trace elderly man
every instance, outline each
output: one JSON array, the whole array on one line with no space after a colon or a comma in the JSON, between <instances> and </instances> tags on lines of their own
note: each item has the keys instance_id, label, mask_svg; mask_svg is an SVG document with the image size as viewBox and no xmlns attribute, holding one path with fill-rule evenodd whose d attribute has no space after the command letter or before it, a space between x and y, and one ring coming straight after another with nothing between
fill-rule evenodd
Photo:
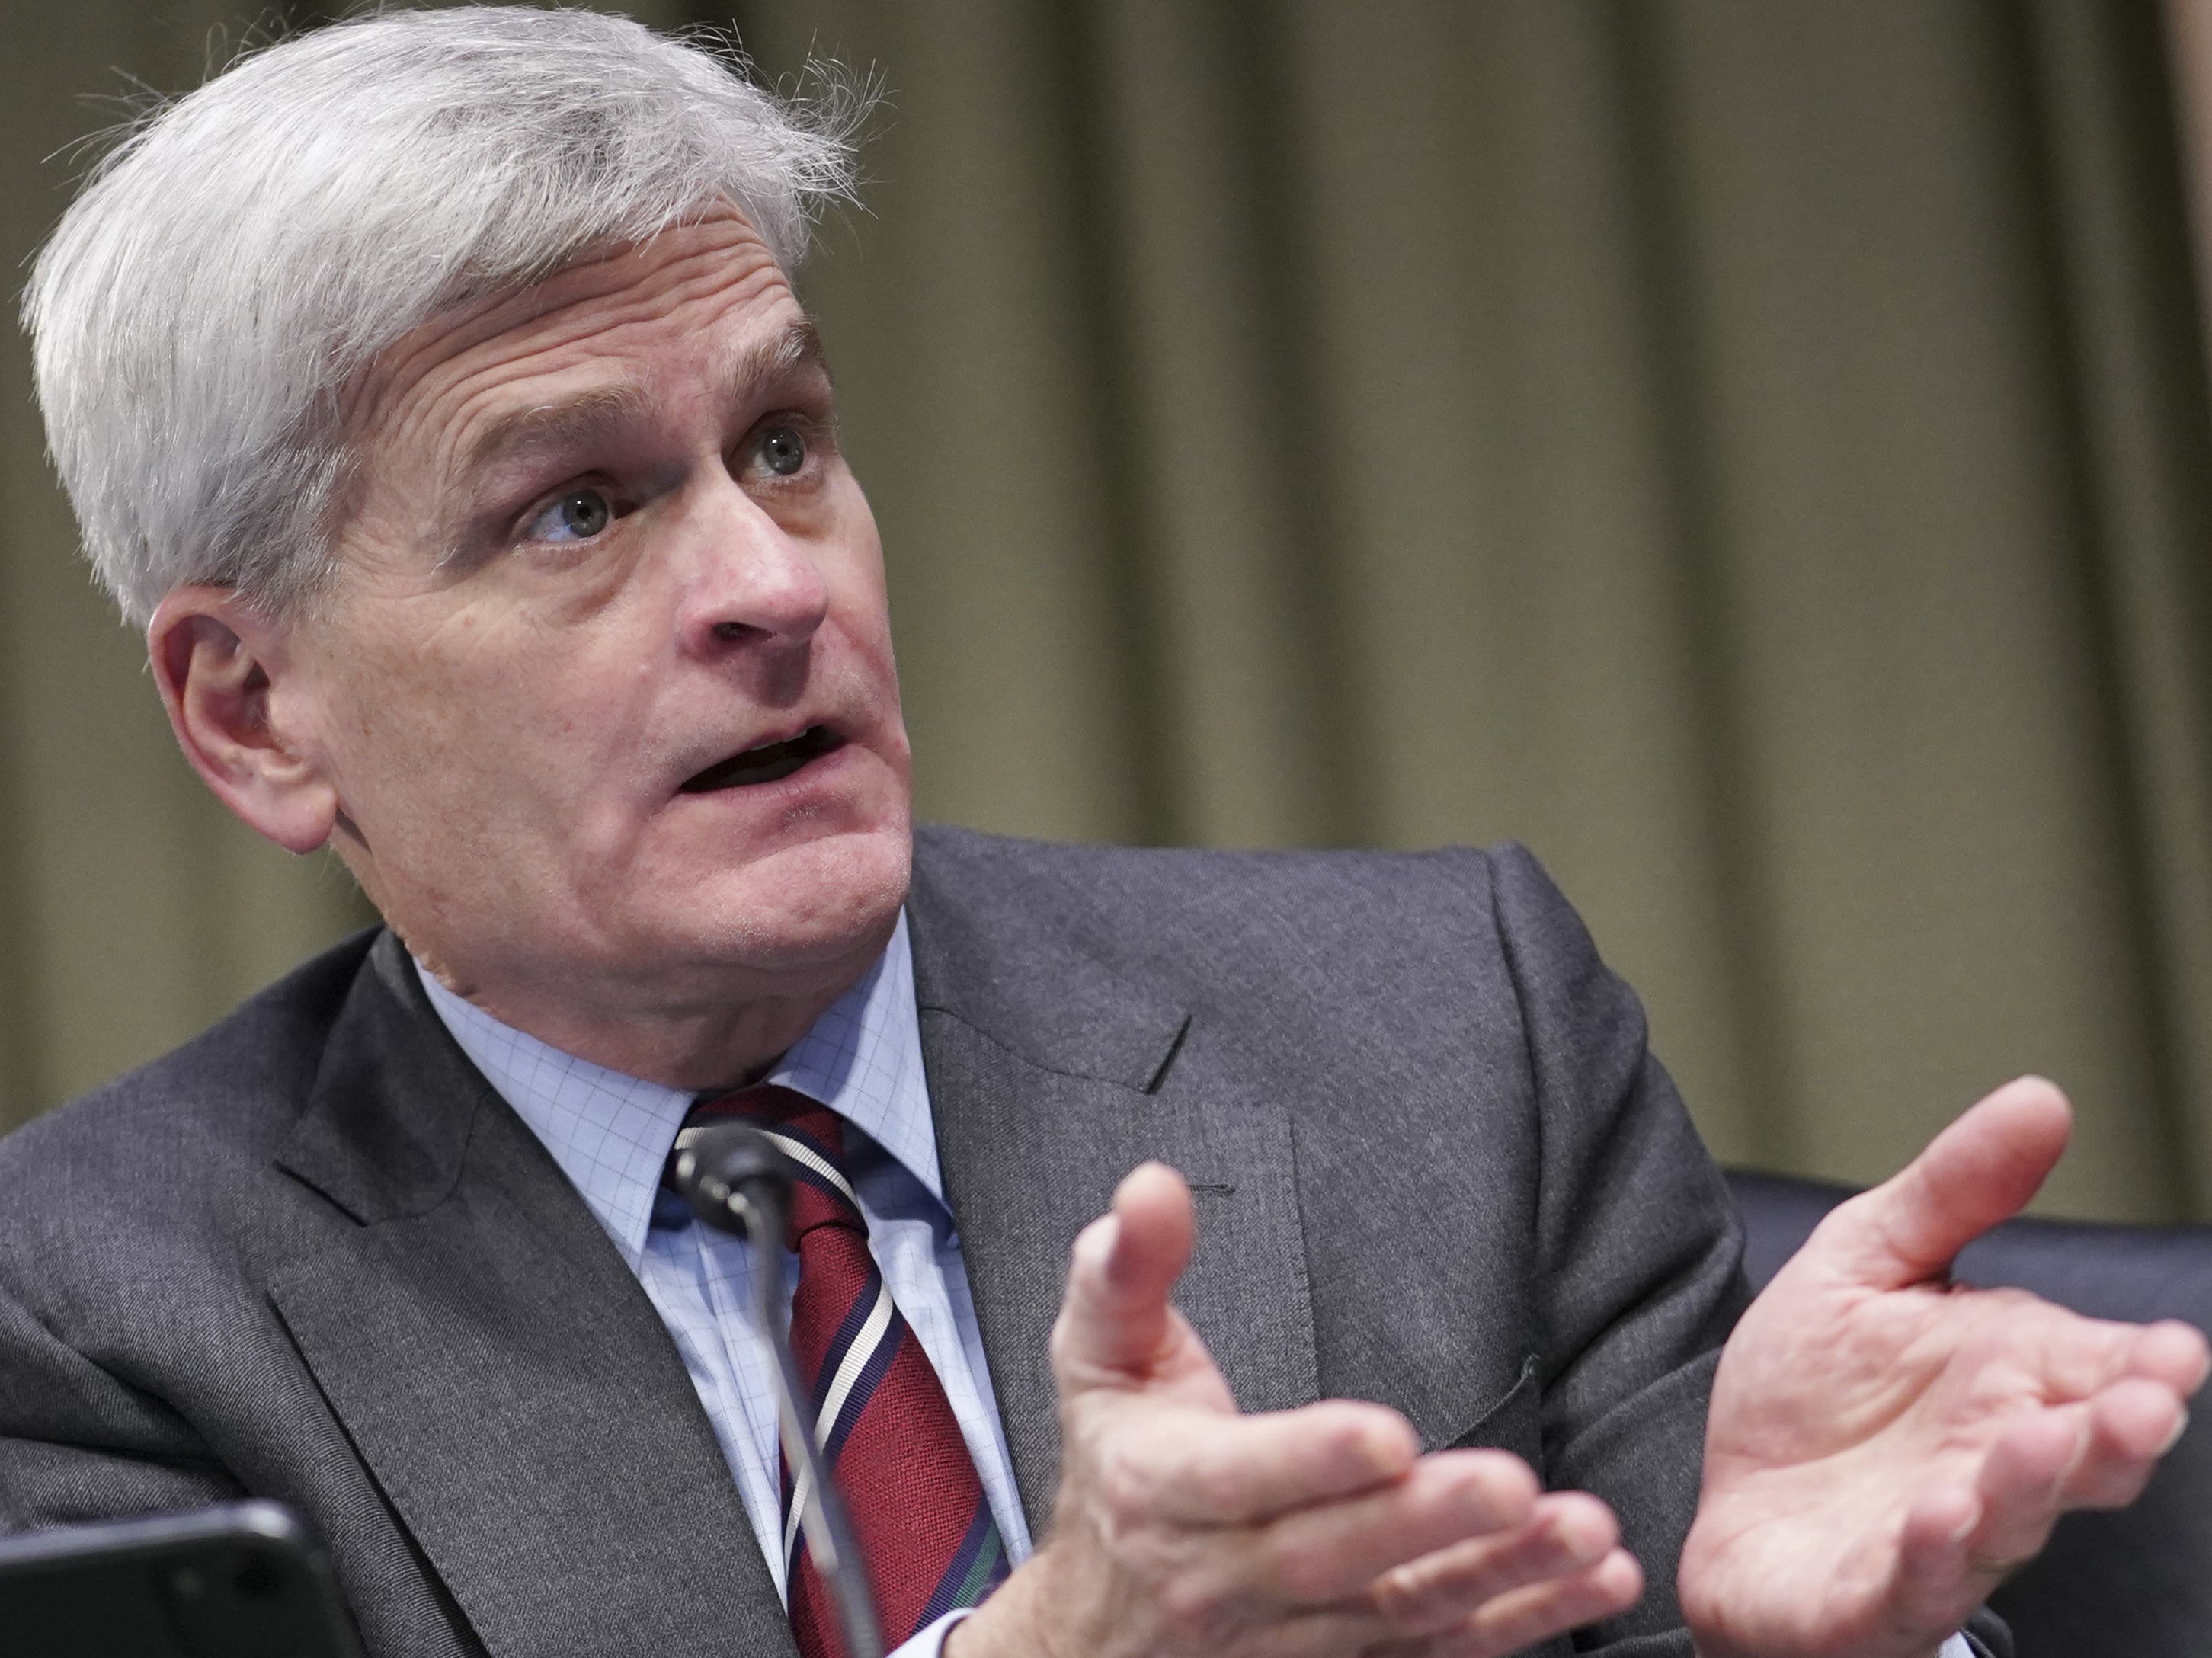
<instances>
[{"instance_id":1,"label":"elderly man","mask_svg":"<svg viewBox=\"0 0 2212 1658\"><path fill-rule=\"evenodd\" d=\"M2208 1359L2193 1331L2094 1325L2025 1298L1949 1290L1951 1254L2027 1199L2064 1143L2064 1102L2032 1080L1980 1104L1894 1181L1842 1210L1746 1316L1729 1210L1623 988L1524 853L1289 859L1055 848L909 829L908 768L875 527L842 454L820 342L789 286L811 206L846 179L843 146L695 48L591 15L467 9L381 15L266 50L152 120L101 169L40 257L27 306L52 446L100 575L147 635L154 677L190 762L243 821L298 853L334 845L389 924L313 962L185 1048L24 1129L0 1149L0 1520L22 1528L264 1494L296 1505L326 1540L368 1647L386 1654L837 1653L836 1624L781 1472L744 1244L694 1224L664 1176L686 1121L750 1117L800 1162L790 1317L891 1639L960 1658L1493 1654L1548 1641L1583 1650L1929 1658L2066 1507L2128 1501L2176 1432Z\"/></svg>"}]
</instances>

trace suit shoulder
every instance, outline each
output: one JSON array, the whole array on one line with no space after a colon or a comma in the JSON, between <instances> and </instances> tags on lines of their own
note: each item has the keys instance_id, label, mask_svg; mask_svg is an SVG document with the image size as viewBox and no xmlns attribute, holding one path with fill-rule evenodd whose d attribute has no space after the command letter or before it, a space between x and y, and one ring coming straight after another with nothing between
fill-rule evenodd
<instances>
[{"instance_id":1,"label":"suit shoulder","mask_svg":"<svg viewBox=\"0 0 2212 1658\"><path fill-rule=\"evenodd\" d=\"M1469 925L1527 934L1532 949L1583 950L1589 941L1572 908L1534 855L1516 842L1415 851L1247 851L1143 847L1041 841L928 824L917 830L917 882L973 913L1017 908L1031 920L1110 917L1118 928L1148 923L1174 931L1185 925L1285 929L1310 937L1318 927L1339 932L1383 927L1398 936L1443 924L1463 933Z\"/></svg>"},{"instance_id":2,"label":"suit shoulder","mask_svg":"<svg viewBox=\"0 0 2212 1658\"><path fill-rule=\"evenodd\" d=\"M1459 846L1418 852L1228 850L1151 847L1042 841L927 824L916 831L918 878L977 901L996 893L1048 908L1109 908L1126 914L1129 907L1173 908L1280 893L1312 896L1328 894L1395 907L1449 892L1488 902L1493 878L1546 879L1527 850L1510 843L1484 850Z\"/></svg>"},{"instance_id":3,"label":"suit shoulder","mask_svg":"<svg viewBox=\"0 0 2212 1658\"><path fill-rule=\"evenodd\" d=\"M34 1119L0 1139L0 1214L39 1206L51 1213L57 1180L80 1192L143 1181L148 1168L162 1168L172 1181L228 1163L264 1164L307 1096L329 1033L379 930L369 928L339 943L250 998L208 1029L168 1053Z\"/></svg>"},{"instance_id":4,"label":"suit shoulder","mask_svg":"<svg viewBox=\"0 0 2212 1658\"><path fill-rule=\"evenodd\" d=\"M1437 971L1510 992L1507 967L1549 963L1552 971L1577 972L1595 956L1577 916L1534 858L1517 844L1408 853L1211 851L1045 843L931 826L917 835L916 897L932 918L958 916L960 934L1018 957L1031 946L1041 958L1076 953L1163 987L1176 981L1219 987L1247 982L1324 994L1364 984L1410 986L1412 976Z\"/></svg>"}]
</instances>

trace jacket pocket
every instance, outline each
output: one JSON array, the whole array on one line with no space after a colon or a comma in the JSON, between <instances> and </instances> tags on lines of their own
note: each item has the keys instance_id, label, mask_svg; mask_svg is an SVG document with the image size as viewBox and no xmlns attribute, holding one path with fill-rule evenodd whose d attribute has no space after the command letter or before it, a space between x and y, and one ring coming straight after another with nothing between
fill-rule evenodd
<instances>
[{"instance_id":1,"label":"jacket pocket","mask_svg":"<svg viewBox=\"0 0 2212 1658\"><path fill-rule=\"evenodd\" d=\"M1449 1442L1449 1448L1492 1448L1509 1450L1535 1466L1539 1463L1540 1433L1538 1357L1532 1352L1525 1357L1516 1380L1506 1392L1479 1412L1471 1424Z\"/></svg>"}]
</instances>

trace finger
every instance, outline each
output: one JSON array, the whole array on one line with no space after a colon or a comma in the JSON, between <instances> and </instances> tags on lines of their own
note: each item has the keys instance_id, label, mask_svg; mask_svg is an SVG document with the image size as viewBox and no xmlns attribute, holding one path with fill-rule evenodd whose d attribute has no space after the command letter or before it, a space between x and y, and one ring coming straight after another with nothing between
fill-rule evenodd
<instances>
[{"instance_id":1,"label":"finger","mask_svg":"<svg viewBox=\"0 0 2212 1658\"><path fill-rule=\"evenodd\" d=\"M1150 1413L1140 1431L1118 1436L1106 1465L1107 1497L1125 1525L1170 1522L1204 1526L1246 1525L1402 1481L1418 1457L1418 1437L1404 1418L1385 1406L1354 1401L1328 1400L1289 1411L1240 1418L1184 1408Z\"/></svg>"},{"instance_id":2,"label":"finger","mask_svg":"<svg viewBox=\"0 0 2212 1658\"><path fill-rule=\"evenodd\" d=\"M2061 1485L2081 1455L2087 1435L2087 1408L2079 1406L2031 1412L2008 1425L1988 1455L1972 1490L1951 1486L1923 1495L1909 1509L1900 1540L1896 1596L1899 1615L1932 1644L1953 1630L2011 1570L2039 1551L2061 1507Z\"/></svg>"},{"instance_id":3,"label":"finger","mask_svg":"<svg viewBox=\"0 0 2212 1658\"><path fill-rule=\"evenodd\" d=\"M1644 1581L1641 1568L1626 1550L1615 1548L1595 1566L1573 1576L1513 1591L1489 1602L1459 1627L1408 1649L1388 1645L1378 1651L1425 1654L1425 1658L1497 1658L1626 1610L1641 1597Z\"/></svg>"},{"instance_id":4,"label":"finger","mask_svg":"<svg viewBox=\"0 0 2212 1658\"><path fill-rule=\"evenodd\" d=\"M2025 1206L2063 1153L2070 1131L2071 1108L2055 1084L2027 1076L1995 1090L1948 1126L1898 1176L1838 1206L1818 1228L1802 1255L1831 1264L1852 1280L1881 1287L1897 1287L1942 1275L1964 1245Z\"/></svg>"},{"instance_id":5,"label":"finger","mask_svg":"<svg viewBox=\"0 0 2212 1658\"><path fill-rule=\"evenodd\" d=\"M2154 1471L2159 1459L2173 1445L2187 1425L2187 1412L2176 1392L2162 1383L2131 1377L2105 1390L2089 1402L2087 1448L2062 1485L2061 1502L2063 1508L2120 1508L2136 1500Z\"/></svg>"},{"instance_id":6,"label":"finger","mask_svg":"<svg viewBox=\"0 0 2212 1658\"><path fill-rule=\"evenodd\" d=\"M1619 1524L1605 1503L1584 1493L1565 1492L1546 1497L1528 1522L1504 1533L1472 1539L1391 1569L1377 1576L1370 1593L1392 1629L1401 1635L1431 1634L1457 1625L1489 1601L1519 1588L1585 1572L1604 1560L1620 1543Z\"/></svg>"},{"instance_id":7,"label":"finger","mask_svg":"<svg viewBox=\"0 0 2212 1658\"><path fill-rule=\"evenodd\" d=\"M1063 1306L1054 1335L1054 1355L1063 1397L1082 1387L1143 1378L1166 1351L1173 1330L1169 1297L1195 1244L1195 1221L1189 1192L1179 1174L1162 1163L1147 1163L1122 1179L1109 1213L1084 1230L1076 1241Z\"/></svg>"},{"instance_id":8,"label":"finger","mask_svg":"<svg viewBox=\"0 0 2212 1658\"><path fill-rule=\"evenodd\" d=\"M1259 1581L1273 1599L1292 1605L1321 1605L1364 1594L1377 1575L1480 1535L1516 1530L1530 1520L1540 1490L1534 1473L1518 1458L1499 1450L1459 1450L1433 1454L1415 1463L1405 1478L1383 1489L1284 1515L1273 1521L1260 1541Z\"/></svg>"},{"instance_id":9,"label":"finger","mask_svg":"<svg viewBox=\"0 0 2212 1658\"><path fill-rule=\"evenodd\" d=\"M1966 1555L1974 1570L1991 1584L2040 1550L2062 1507L2063 1487L2086 1453L2089 1430L2087 1406L2073 1405L2028 1412L2008 1424L1987 1455L1976 1482L1979 1519L1966 1540Z\"/></svg>"},{"instance_id":10,"label":"finger","mask_svg":"<svg viewBox=\"0 0 2212 1658\"><path fill-rule=\"evenodd\" d=\"M2212 1347L2197 1327L2174 1319L2141 1327L2127 1366L2129 1374L2166 1384L2184 1398L2194 1395L2203 1386L2212 1368Z\"/></svg>"},{"instance_id":11,"label":"finger","mask_svg":"<svg viewBox=\"0 0 2212 1658\"><path fill-rule=\"evenodd\" d=\"M1981 1502L1972 1489L1954 1485L1923 1495L1909 1508L1900 1539L1895 1597L1898 1619L1908 1631L1933 1632L1953 1631L1994 1585L1996 1579L1978 1570L1969 1551L1982 1515Z\"/></svg>"},{"instance_id":12,"label":"finger","mask_svg":"<svg viewBox=\"0 0 2212 1658\"><path fill-rule=\"evenodd\" d=\"M2002 1364L2027 1371L2045 1403L2055 1404L2083 1400L2125 1379L2139 1378L2184 1397L2201 1385L2207 1360L2205 1340L2192 1327L2172 1321L2152 1326L2085 1317L2018 1289L1999 1288L1956 1293L1955 1305L1973 1304L1990 1315L1983 1327L1992 1341L1982 1361L1990 1363L1990 1352L2002 1352Z\"/></svg>"}]
</instances>

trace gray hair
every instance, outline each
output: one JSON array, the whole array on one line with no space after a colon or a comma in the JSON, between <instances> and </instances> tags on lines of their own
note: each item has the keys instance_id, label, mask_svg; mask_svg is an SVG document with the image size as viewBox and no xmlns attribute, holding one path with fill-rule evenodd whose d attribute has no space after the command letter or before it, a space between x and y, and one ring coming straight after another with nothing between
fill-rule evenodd
<instances>
[{"instance_id":1,"label":"gray hair","mask_svg":"<svg viewBox=\"0 0 2212 1658\"><path fill-rule=\"evenodd\" d=\"M747 82L744 66L695 39L667 39L628 20L580 11L475 6L380 13L270 45L143 121L100 165L37 258L23 306L50 446L99 580L137 624L178 585L227 586L278 613L321 588L333 569L330 519L346 463L339 400L347 384L378 354L442 311L543 279L594 246L640 241L724 204L737 208L790 270L823 203L851 193L852 134L866 100L837 89L815 105L787 104Z\"/></svg>"}]
</instances>

